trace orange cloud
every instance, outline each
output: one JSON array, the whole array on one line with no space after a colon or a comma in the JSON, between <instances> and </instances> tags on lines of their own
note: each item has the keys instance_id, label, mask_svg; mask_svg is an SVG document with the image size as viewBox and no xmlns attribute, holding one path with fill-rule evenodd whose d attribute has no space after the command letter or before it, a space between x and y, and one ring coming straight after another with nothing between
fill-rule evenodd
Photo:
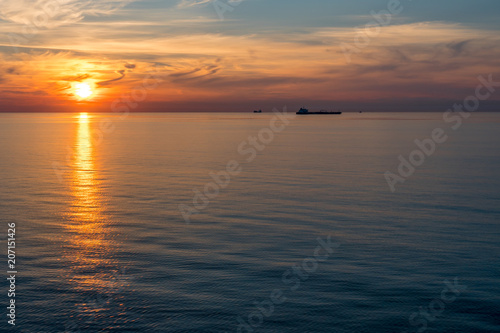
<instances>
[{"instance_id":1,"label":"orange cloud","mask_svg":"<svg viewBox=\"0 0 500 333\"><path fill-rule=\"evenodd\" d=\"M264 35L229 35L205 33L201 34L171 35L159 34L145 40L140 30L136 32L123 31L123 26L111 24L101 28L101 34L90 33L86 38L74 39L74 35L81 31L91 31L97 25L84 23L75 24L57 33L43 32L37 42L51 47L42 49L33 46L21 53L0 53L2 60L0 87L3 96L19 103L31 102L26 97L32 94L33 100L39 100L42 94L55 103L68 103L75 100L71 82L88 82L96 88L91 103L107 103L136 87L153 68L160 69L166 80L159 87L149 93L147 103L158 105L171 103L194 102L235 103L256 100L293 100L350 101L387 100L410 98L460 99L477 75L494 73L500 64L500 39L495 32L472 29L456 24L426 22L422 23L383 27L378 35L372 38L368 46L353 55L353 61L348 64L340 47L341 43L352 43L356 32L346 28L308 29L299 34L275 33ZM100 35L114 36L110 41Z\"/></svg>"}]
</instances>

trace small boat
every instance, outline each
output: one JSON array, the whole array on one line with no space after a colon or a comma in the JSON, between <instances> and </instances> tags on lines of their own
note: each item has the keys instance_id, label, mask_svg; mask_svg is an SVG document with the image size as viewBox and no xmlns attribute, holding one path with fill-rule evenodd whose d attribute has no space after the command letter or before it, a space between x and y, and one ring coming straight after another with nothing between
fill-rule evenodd
<instances>
[{"instance_id":1,"label":"small boat","mask_svg":"<svg viewBox=\"0 0 500 333\"><path fill-rule=\"evenodd\" d=\"M309 112L309 110L305 108L302 108L295 114L299 115L303 115L320 114L334 114L338 115L343 113L339 111L337 112L333 111L321 110L318 112Z\"/></svg>"},{"instance_id":2,"label":"small boat","mask_svg":"<svg viewBox=\"0 0 500 333\"><path fill-rule=\"evenodd\" d=\"M262 113L262 110L255 110L252 112L257 113Z\"/></svg>"}]
</instances>

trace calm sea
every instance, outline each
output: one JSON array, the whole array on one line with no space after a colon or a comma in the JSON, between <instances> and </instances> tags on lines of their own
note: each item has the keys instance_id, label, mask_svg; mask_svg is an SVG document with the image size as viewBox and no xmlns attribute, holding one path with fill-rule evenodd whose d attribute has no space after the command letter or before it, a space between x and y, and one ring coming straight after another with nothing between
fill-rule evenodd
<instances>
[{"instance_id":1,"label":"calm sea","mask_svg":"<svg viewBox=\"0 0 500 333\"><path fill-rule=\"evenodd\" d=\"M293 119L273 121L272 112L259 114L214 114L200 113L108 115L84 114L0 114L0 201L5 269L7 262L7 223L16 223L16 327L7 324L8 282L3 284L1 330L23 332L313 332L500 332L500 114L475 113L456 130L437 113L348 113L338 116L299 116ZM411 156L420 165L391 191L384 173L398 175L399 155L408 160ZM436 145L436 151L429 156L416 152L415 140L428 139L435 128L442 128L448 141Z\"/></svg>"}]
</instances>

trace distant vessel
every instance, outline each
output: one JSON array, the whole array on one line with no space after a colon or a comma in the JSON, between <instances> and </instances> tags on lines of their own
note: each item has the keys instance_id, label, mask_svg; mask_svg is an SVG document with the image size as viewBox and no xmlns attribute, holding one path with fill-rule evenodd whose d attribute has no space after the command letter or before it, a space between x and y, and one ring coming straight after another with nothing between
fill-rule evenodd
<instances>
[{"instance_id":1,"label":"distant vessel","mask_svg":"<svg viewBox=\"0 0 500 333\"><path fill-rule=\"evenodd\" d=\"M333 111L321 110L318 112L309 112L309 110L305 108L301 108L296 114L301 115L322 114L341 114L343 113L339 111L337 112Z\"/></svg>"},{"instance_id":2,"label":"distant vessel","mask_svg":"<svg viewBox=\"0 0 500 333\"><path fill-rule=\"evenodd\" d=\"M252 112L257 113L262 113L262 110L255 110Z\"/></svg>"}]
</instances>

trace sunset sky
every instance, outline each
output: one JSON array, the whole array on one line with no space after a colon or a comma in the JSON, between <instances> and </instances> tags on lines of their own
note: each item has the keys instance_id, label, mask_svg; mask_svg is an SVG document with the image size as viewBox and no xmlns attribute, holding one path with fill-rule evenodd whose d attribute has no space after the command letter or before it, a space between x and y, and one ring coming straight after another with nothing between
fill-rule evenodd
<instances>
[{"instance_id":1,"label":"sunset sky","mask_svg":"<svg viewBox=\"0 0 500 333\"><path fill-rule=\"evenodd\" d=\"M136 111L249 111L260 108L308 106L312 108L339 108L348 110L401 111L442 111L473 93L479 76L491 74L500 82L500 2L493 0L404 0L398 8L399 13L390 16L391 23L372 27L348 60L343 49L356 46L355 40L368 22L375 22L371 13L388 9L388 1L371 0L349 1L327 0L248 0L240 1L212 0L94 0L0 0L0 111L109 111L128 102ZM500 94L481 105L484 111L500 110Z\"/></svg>"}]
</instances>

